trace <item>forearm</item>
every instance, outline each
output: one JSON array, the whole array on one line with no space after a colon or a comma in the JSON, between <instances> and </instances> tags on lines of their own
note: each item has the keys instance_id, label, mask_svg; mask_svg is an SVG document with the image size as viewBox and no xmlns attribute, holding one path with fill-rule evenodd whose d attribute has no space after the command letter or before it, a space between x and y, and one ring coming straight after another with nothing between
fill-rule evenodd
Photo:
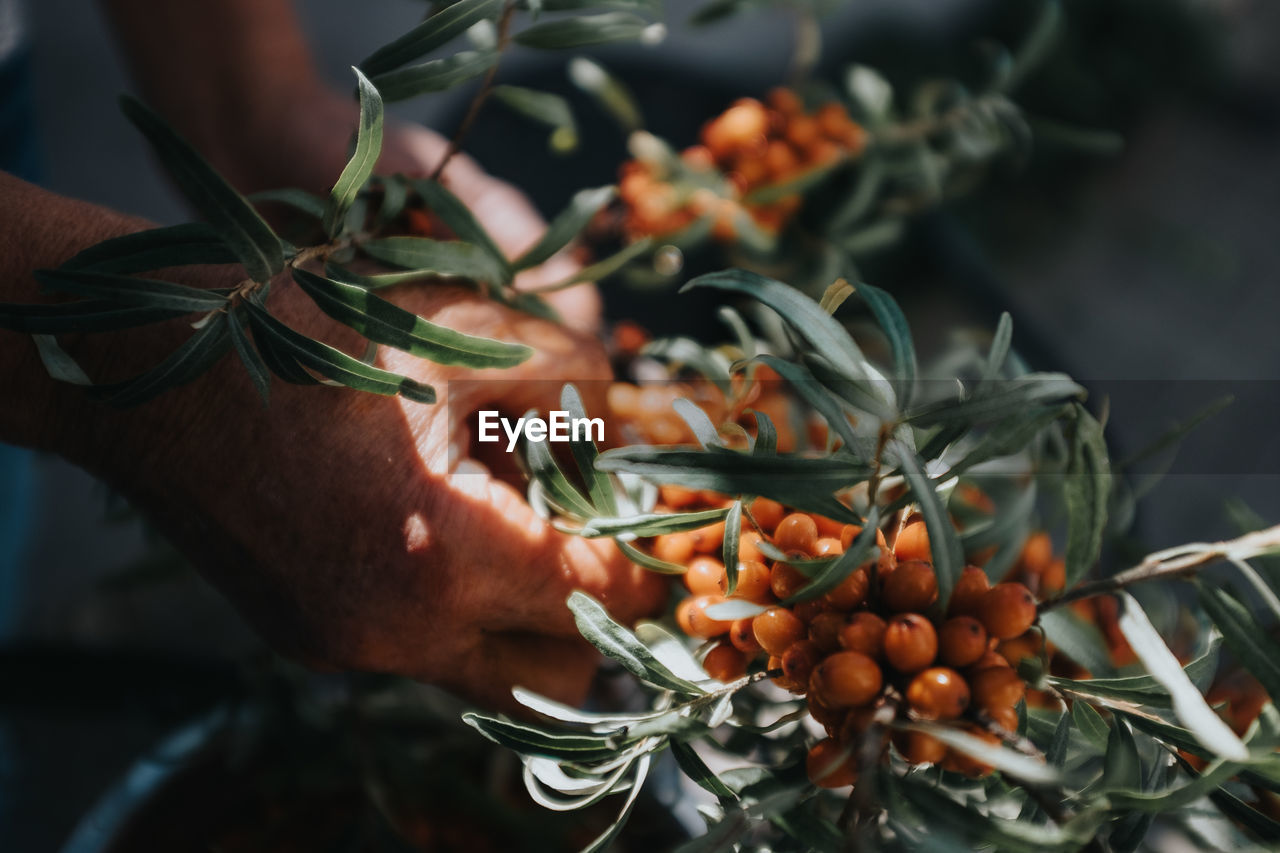
<instances>
[{"instance_id":1,"label":"forearm","mask_svg":"<svg viewBox=\"0 0 1280 853\"><path fill-rule=\"evenodd\" d=\"M101 0L144 99L189 139L232 183L244 190L262 189L274 170L278 172L291 153L281 151L273 138L287 125L303 120L297 115L333 98L319 78L290 0L189 0L162 4L149 0Z\"/></svg>"}]
</instances>

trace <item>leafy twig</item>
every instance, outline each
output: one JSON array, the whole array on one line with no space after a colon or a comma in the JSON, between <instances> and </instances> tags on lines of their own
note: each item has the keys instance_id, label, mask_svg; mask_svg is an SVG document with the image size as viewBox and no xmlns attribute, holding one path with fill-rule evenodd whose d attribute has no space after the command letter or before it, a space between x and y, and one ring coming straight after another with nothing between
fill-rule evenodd
<instances>
[{"instance_id":1,"label":"leafy twig","mask_svg":"<svg viewBox=\"0 0 1280 853\"><path fill-rule=\"evenodd\" d=\"M1214 543L1193 543L1150 554L1138 565L1109 577L1079 586L1057 598L1039 604L1040 613L1071 602L1121 590L1138 583L1159 578L1181 577L1192 574L1206 565L1222 560L1241 561L1280 550L1280 524L1266 529L1247 534L1237 539Z\"/></svg>"}]
</instances>

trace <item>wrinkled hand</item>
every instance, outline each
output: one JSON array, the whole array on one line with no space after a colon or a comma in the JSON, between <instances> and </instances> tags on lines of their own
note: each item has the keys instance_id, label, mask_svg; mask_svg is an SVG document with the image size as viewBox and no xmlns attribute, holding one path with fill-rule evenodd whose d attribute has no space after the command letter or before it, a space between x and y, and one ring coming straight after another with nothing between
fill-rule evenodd
<instances>
[{"instance_id":1,"label":"wrinkled hand","mask_svg":"<svg viewBox=\"0 0 1280 853\"><path fill-rule=\"evenodd\" d=\"M381 347L379 365L435 386L441 399L434 407L333 388L301 388L273 380L271 405L263 409L241 367L229 358L211 375L95 432L78 455L84 464L102 471L148 510L278 649L319 665L405 674L442 685L491 706L509 706L515 683L570 703L583 697L599 658L579 637L564 602L573 589L584 589L626 621L652 611L663 595L659 580L629 564L610 543L563 536L537 517L517 491L466 459L476 408L494 408L517 415L532 407L555 409L560 382L579 382L590 410L600 411L608 364L594 330L599 318L599 298L590 285L556 294L554 304L572 329L512 311L460 287L404 285L387 297L432 322L462 331L530 345L536 355L514 369L479 371L441 366ZM459 155L445 172L444 181L475 213L509 257L535 243L545 226L525 197ZM274 287L270 309L293 327L357 355L363 350L357 337L320 314L290 281ZM443 138L418 126L389 125L380 170L430 174L446 147ZM355 118L348 105L346 132L312 135L324 144L303 156L295 136L290 174L278 182L324 192L343 165L332 144L345 141ZM517 287L561 278L572 271L572 261L559 258L522 276Z\"/></svg>"}]
</instances>

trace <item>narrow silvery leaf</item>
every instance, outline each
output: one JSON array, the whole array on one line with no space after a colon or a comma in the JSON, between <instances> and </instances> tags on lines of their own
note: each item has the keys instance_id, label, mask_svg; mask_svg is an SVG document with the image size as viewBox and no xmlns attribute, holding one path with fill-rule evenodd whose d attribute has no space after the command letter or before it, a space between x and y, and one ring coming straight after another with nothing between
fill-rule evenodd
<instances>
[{"instance_id":1,"label":"narrow silvery leaf","mask_svg":"<svg viewBox=\"0 0 1280 853\"><path fill-rule=\"evenodd\" d=\"M205 218L243 265L254 281L265 282L282 269L284 262L282 246L275 234L244 197L237 193L175 130L139 101L125 95L121 100L122 109L131 122L144 134L174 181L187 199Z\"/></svg>"},{"instance_id":2,"label":"narrow silvery leaf","mask_svg":"<svg viewBox=\"0 0 1280 853\"><path fill-rule=\"evenodd\" d=\"M33 334L52 335L68 332L101 332L140 326L188 313L189 309L122 305L110 299L91 299L67 303L0 304L0 328Z\"/></svg>"},{"instance_id":3,"label":"narrow silvery leaf","mask_svg":"<svg viewBox=\"0 0 1280 853\"><path fill-rule=\"evenodd\" d=\"M75 360L63 350L53 335L35 334L32 338L37 348L39 356L46 370L52 378L75 385L90 386L93 382Z\"/></svg>"},{"instance_id":4,"label":"narrow silvery leaf","mask_svg":"<svg viewBox=\"0 0 1280 853\"><path fill-rule=\"evenodd\" d=\"M501 284L506 274L486 248L462 241L439 241L428 238L411 236L396 236L369 240L361 243L360 249L377 260L413 271L416 278L430 275L456 277ZM402 278L391 283L407 280Z\"/></svg>"},{"instance_id":5,"label":"narrow silvery leaf","mask_svg":"<svg viewBox=\"0 0 1280 853\"><path fill-rule=\"evenodd\" d=\"M229 300L223 293L191 287L163 280L138 278L131 276L88 270L57 270L37 270L33 275L45 289L110 300L122 305L186 312L209 311L225 306Z\"/></svg>"},{"instance_id":6,"label":"narrow silvery leaf","mask_svg":"<svg viewBox=\"0 0 1280 853\"><path fill-rule=\"evenodd\" d=\"M1216 626L1221 630L1225 643L1232 654L1261 684L1271 698L1280 697L1280 646L1253 616L1249 609L1229 593L1221 588L1198 582L1197 587L1199 602Z\"/></svg>"},{"instance_id":7,"label":"narrow silvery leaf","mask_svg":"<svg viewBox=\"0 0 1280 853\"><path fill-rule=\"evenodd\" d=\"M851 573L864 563L874 558L873 549L877 549L877 527L879 520L879 507L873 507L861 531L850 544L849 549L814 576L811 581L798 592L781 602L786 605L812 600L834 588L844 581Z\"/></svg>"},{"instance_id":8,"label":"narrow silvery leaf","mask_svg":"<svg viewBox=\"0 0 1280 853\"><path fill-rule=\"evenodd\" d=\"M938 589L937 608L945 612L952 591L964 567L964 560L960 542L942 499L937 492L933 482L925 473L920 461L913 452L894 439L890 444L896 449L899 459L899 467L911 490L911 496L919 505L924 518L929 539Z\"/></svg>"},{"instance_id":9,"label":"narrow silvery leaf","mask_svg":"<svg viewBox=\"0 0 1280 853\"><path fill-rule=\"evenodd\" d=\"M613 620L596 600L581 592L573 592L567 601L581 635L605 655L619 662L633 675L658 687L689 695L699 695L705 692L696 685L675 675L654 656L652 652L629 631Z\"/></svg>"},{"instance_id":10,"label":"narrow silvery leaf","mask_svg":"<svg viewBox=\"0 0 1280 853\"><path fill-rule=\"evenodd\" d=\"M916 354L906 319L896 301L885 291L864 283L858 283L855 288L858 295L867 303L889 341L893 357L899 406L904 409L908 407L913 393L918 371Z\"/></svg>"},{"instance_id":11,"label":"narrow silvery leaf","mask_svg":"<svg viewBox=\"0 0 1280 853\"><path fill-rule=\"evenodd\" d=\"M438 181L423 179L411 180L411 186L422 198L431 212L440 218L459 239L481 248L491 256L496 269L500 271L500 283L508 283L511 279L513 272L503 253L486 230L461 200Z\"/></svg>"},{"instance_id":12,"label":"narrow silvery leaf","mask_svg":"<svg viewBox=\"0 0 1280 853\"><path fill-rule=\"evenodd\" d=\"M616 188L611 186L582 190L575 195L566 209L554 218L540 240L511 264L514 270L519 271L537 266L548 260L572 241L590 221L616 194Z\"/></svg>"},{"instance_id":13,"label":"narrow silvery leaf","mask_svg":"<svg viewBox=\"0 0 1280 853\"><path fill-rule=\"evenodd\" d=\"M726 516L727 509L712 509L697 512L679 513L655 513L617 518L596 517L589 520L583 525L581 535L590 538L631 534L640 538L699 529L723 520Z\"/></svg>"},{"instance_id":14,"label":"narrow silvery leaf","mask_svg":"<svg viewBox=\"0 0 1280 853\"><path fill-rule=\"evenodd\" d=\"M501 12L504 0L457 0L429 17L400 37L380 48L359 64L366 74L373 75L391 71L428 54L465 32L477 22L495 17Z\"/></svg>"},{"instance_id":15,"label":"narrow silvery leaf","mask_svg":"<svg viewBox=\"0 0 1280 853\"><path fill-rule=\"evenodd\" d=\"M263 191L248 196L248 200L256 205L269 204L280 204L288 207L311 218L321 220L325 217L326 205L326 199L318 195L294 188Z\"/></svg>"},{"instance_id":16,"label":"narrow silvery leaf","mask_svg":"<svg viewBox=\"0 0 1280 853\"><path fill-rule=\"evenodd\" d=\"M612 42L640 39L649 27L651 22L636 15L625 12L608 12L602 14L560 19L534 25L516 34L513 40L524 46L546 49L559 49L576 48Z\"/></svg>"},{"instance_id":17,"label":"narrow silvery leaf","mask_svg":"<svg viewBox=\"0 0 1280 853\"><path fill-rule=\"evenodd\" d=\"M497 51L462 51L452 56L373 75L371 81L386 101L399 101L428 93L446 90L485 73L497 62L498 55Z\"/></svg>"},{"instance_id":18,"label":"narrow silvery leaf","mask_svg":"<svg viewBox=\"0 0 1280 853\"><path fill-rule=\"evenodd\" d=\"M1064 481L1064 491L1068 516L1068 533L1066 553L1066 585L1069 589L1091 568L1098 558L1106 525L1108 502L1111 490L1111 475L1107 451L1100 423L1081 406L1077 404L1075 433L1072 439L1071 453Z\"/></svg>"},{"instance_id":19,"label":"narrow silvery leaf","mask_svg":"<svg viewBox=\"0 0 1280 853\"><path fill-rule=\"evenodd\" d=\"M437 363L477 368L510 367L527 360L533 353L529 347L466 334L431 323L357 286L324 278L302 269L294 269L293 278L322 311L373 341L402 350Z\"/></svg>"},{"instance_id":20,"label":"narrow silvery leaf","mask_svg":"<svg viewBox=\"0 0 1280 853\"><path fill-rule=\"evenodd\" d=\"M561 153L572 151L578 145L578 131L572 111L567 101L559 95L512 85L499 85L491 89L492 96L520 115L553 128L549 143L552 150Z\"/></svg>"},{"instance_id":21,"label":"narrow silvery leaf","mask_svg":"<svg viewBox=\"0 0 1280 853\"><path fill-rule=\"evenodd\" d=\"M596 469L594 463L599 454L598 448L588 426L586 437L578 436L575 429L571 438L570 447L581 476L588 489L593 507L602 514L617 515L618 507L612 481L607 473ZM571 422L580 423L589 421L580 393L574 385L567 383L561 390L561 406L569 415Z\"/></svg>"},{"instance_id":22,"label":"narrow silvery leaf","mask_svg":"<svg viewBox=\"0 0 1280 853\"><path fill-rule=\"evenodd\" d=\"M228 327L234 347L262 400L265 406L269 401L270 393L270 374L269 369L251 341L239 318L239 309L233 309L227 313Z\"/></svg>"},{"instance_id":23,"label":"narrow silvery leaf","mask_svg":"<svg viewBox=\"0 0 1280 853\"><path fill-rule=\"evenodd\" d=\"M1126 592L1120 592L1120 599L1123 605L1119 620L1119 627L1148 672L1165 687L1171 698L1174 711L1178 718L1205 747L1226 758L1243 761L1250 757L1247 747L1212 709L1185 673L1182 666L1156 631L1135 599Z\"/></svg>"},{"instance_id":24,"label":"narrow silvery leaf","mask_svg":"<svg viewBox=\"0 0 1280 853\"><path fill-rule=\"evenodd\" d=\"M583 734L570 734L550 731L526 724L517 723L502 717L495 717L469 712L462 715L463 721L494 742L524 754L541 755L570 760L585 761L610 757L615 751L614 740L606 735Z\"/></svg>"},{"instance_id":25,"label":"narrow silvery leaf","mask_svg":"<svg viewBox=\"0 0 1280 853\"><path fill-rule=\"evenodd\" d=\"M203 223L190 223L145 230L102 241L78 253L62 265L62 269L89 269L99 272L128 274L187 265L235 263L238 259L211 227Z\"/></svg>"},{"instance_id":26,"label":"narrow silvery leaf","mask_svg":"<svg viewBox=\"0 0 1280 853\"><path fill-rule=\"evenodd\" d=\"M231 346L225 314L215 315L180 347L155 367L129 380L112 384L95 386L94 392L106 397L112 404L122 406L136 405L151 399L166 391L192 381L205 372L224 355Z\"/></svg>"},{"instance_id":27,"label":"narrow silvery leaf","mask_svg":"<svg viewBox=\"0 0 1280 853\"><path fill-rule=\"evenodd\" d=\"M722 545L722 561L725 567L727 584L725 594L731 596L735 593L738 579L740 537L741 537L742 502L739 498L732 503L725 518L725 528Z\"/></svg>"},{"instance_id":28,"label":"narrow silvery leaf","mask_svg":"<svg viewBox=\"0 0 1280 853\"><path fill-rule=\"evenodd\" d=\"M359 118L355 148L349 160L333 187L325 210L324 227L330 238L336 237L343 226L347 213L360 190L372 174L375 165L381 153L383 130L383 101L377 90L359 69L352 68L357 78L360 105Z\"/></svg>"},{"instance_id":29,"label":"narrow silvery leaf","mask_svg":"<svg viewBox=\"0 0 1280 853\"><path fill-rule=\"evenodd\" d=\"M938 739L948 746L1029 784L1054 784L1061 778L1057 768L1038 759L998 744L993 744L950 726L928 723L914 723L902 727L922 731Z\"/></svg>"}]
</instances>

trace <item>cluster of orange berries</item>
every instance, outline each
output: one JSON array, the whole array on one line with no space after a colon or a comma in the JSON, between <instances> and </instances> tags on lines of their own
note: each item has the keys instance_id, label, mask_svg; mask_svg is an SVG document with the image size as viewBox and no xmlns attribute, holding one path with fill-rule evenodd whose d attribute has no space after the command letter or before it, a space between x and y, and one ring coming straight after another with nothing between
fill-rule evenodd
<instances>
[{"instance_id":1,"label":"cluster of orange berries","mask_svg":"<svg viewBox=\"0 0 1280 853\"><path fill-rule=\"evenodd\" d=\"M736 219L745 212L759 228L775 234L800 207L800 197L794 194L766 203L749 203L743 198L759 187L791 181L807 171L859 155L866 146L866 133L838 102L829 102L810 114L794 91L778 87L768 94L767 103L744 97L702 127L700 143L681 152L682 165L691 173L707 177L724 176L720 192L706 182L691 181L688 189L672 181L659 165L640 160L627 161L621 169L620 194L626 207L625 228L632 238L676 232L708 214L713 217L712 236L727 243L737 238Z\"/></svg>"},{"instance_id":2,"label":"cluster of orange berries","mask_svg":"<svg viewBox=\"0 0 1280 853\"><path fill-rule=\"evenodd\" d=\"M890 543L877 531L879 554L820 596L794 604L783 603L804 590L811 580L793 563L843 554L861 528L807 513L792 512L772 501L758 497L751 505L740 537L737 588L729 597L726 570L718 558L724 534L724 524L656 537L650 546L655 557L688 566L683 579L691 594L676 607L677 624L691 637L716 641L702 662L711 677L727 681L743 676L754 659L765 657L776 684L796 694L807 694L809 712L829 735L810 750L808 764L812 781L827 788L852 784L857 773L853 755L877 710L886 703L898 703L897 714L916 720L951 721L988 742L999 742L997 731L1017 731L1017 703L1025 696L1026 684L1013 668L1036 619L1036 601L1026 585L1008 582L991 586L982 568L967 566L957 583L945 614L936 611L937 585L923 520L907 520ZM990 769L921 731L900 731L892 739L899 752L910 763L937 763L957 772L978 776ZM662 505L676 511L723 504L723 495L664 486ZM739 599L768 608L755 616L724 622L706 611L712 604ZM759 546L765 540L792 560L770 560Z\"/></svg>"}]
</instances>

